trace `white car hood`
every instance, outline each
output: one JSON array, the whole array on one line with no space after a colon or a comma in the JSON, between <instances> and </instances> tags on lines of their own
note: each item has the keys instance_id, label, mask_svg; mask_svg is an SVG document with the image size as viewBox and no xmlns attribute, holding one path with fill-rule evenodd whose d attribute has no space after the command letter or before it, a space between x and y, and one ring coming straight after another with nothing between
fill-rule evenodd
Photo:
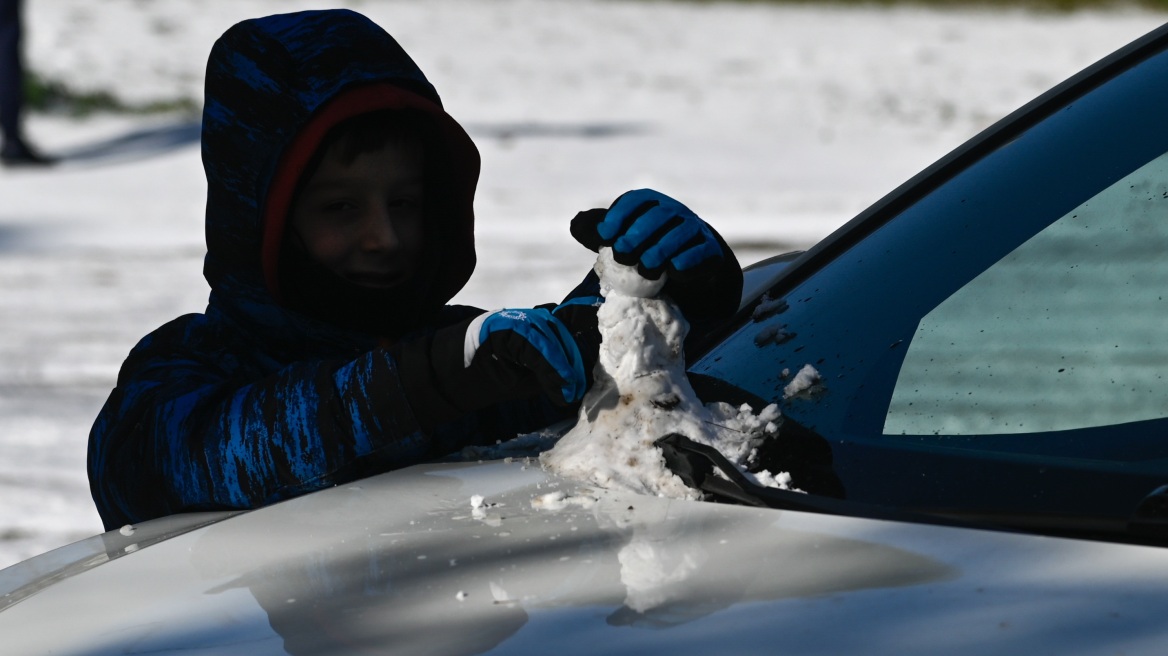
<instances>
[{"instance_id":1,"label":"white car hood","mask_svg":"<svg viewBox=\"0 0 1168 656\"><path fill-rule=\"evenodd\" d=\"M0 571L0 634L5 654L547 654L845 654L1095 654L1162 654L1168 639L1168 550L673 500L582 489L521 461L430 466L398 471L246 513L177 516L93 538ZM557 491L583 503L549 503Z\"/></svg>"}]
</instances>

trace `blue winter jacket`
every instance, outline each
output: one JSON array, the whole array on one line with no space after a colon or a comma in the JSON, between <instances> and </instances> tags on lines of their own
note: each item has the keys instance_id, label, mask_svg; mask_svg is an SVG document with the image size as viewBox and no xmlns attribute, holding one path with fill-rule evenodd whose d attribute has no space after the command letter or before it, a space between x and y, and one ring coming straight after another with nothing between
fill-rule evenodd
<instances>
[{"instance_id":1,"label":"blue winter jacket","mask_svg":"<svg viewBox=\"0 0 1168 656\"><path fill-rule=\"evenodd\" d=\"M442 110L438 95L412 60L386 32L358 13L334 10L274 16L236 24L216 42L209 57L202 131L202 157L208 183L205 274L212 290L206 312L179 317L143 338L131 352L90 434L88 468L92 494L106 529L184 511L252 508L350 480L441 456L472 443L489 443L543 426L567 415L541 399L513 402L468 415L452 412L449 421L423 429L403 390L429 381L403 379L400 357L436 330L482 311L445 304L467 281L475 264L472 203L479 163L477 151L462 128ZM278 300L280 230L297 180L327 129L350 116L383 108L407 108L426 113L441 136L448 173L444 211L430 245L432 282L420 309L417 330L387 349L377 336L340 328L285 308Z\"/></svg>"}]
</instances>

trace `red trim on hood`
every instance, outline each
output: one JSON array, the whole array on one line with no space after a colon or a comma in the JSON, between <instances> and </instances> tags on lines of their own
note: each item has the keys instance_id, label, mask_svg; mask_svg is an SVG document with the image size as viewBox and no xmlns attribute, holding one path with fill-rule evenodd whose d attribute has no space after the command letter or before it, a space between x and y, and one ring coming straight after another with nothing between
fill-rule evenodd
<instances>
[{"instance_id":1,"label":"red trim on hood","mask_svg":"<svg viewBox=\"0 0 1168 656\"><path fill-rule=\"evenodd\" d=\"M434 116L446 138L446 146L450 149L457 182L461 190L470 192L465 200L467 212L472 212L473 194L479 172L479 158L477 150L461 126L436 103L420 95L388 83L374 83L342 91L320 108L301 129L284 152L274 173L263 210L261 261L266 288L277 301L281 301L278 279L279 254L295 190L306 167L330 129L347 119L374 111L389 109L415 109ZM473 213L467 225L468 234L460 236L470 240L473 250Z\"/></svg>"}]
</instances>

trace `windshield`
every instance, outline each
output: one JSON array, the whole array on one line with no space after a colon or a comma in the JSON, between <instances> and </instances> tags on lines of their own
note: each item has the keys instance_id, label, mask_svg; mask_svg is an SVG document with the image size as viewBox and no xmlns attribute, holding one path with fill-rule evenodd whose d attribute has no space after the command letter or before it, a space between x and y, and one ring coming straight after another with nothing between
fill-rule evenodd
<instances>
[{"instance_id":1,"label":"windshield","mask_svg":"<svg viewBox=\"0 0 1168 656\"><path fill-rule=\"evenodd\" d=\"M908 344L883 427L884 434L936 434L941 435L1018 434L1092 427L1168 417L1168 342L1162 332L1168 321L1168 261L1168 155L1161 155L1074 208L964 285L923 317Z\"/></svg>"}]
</instances>

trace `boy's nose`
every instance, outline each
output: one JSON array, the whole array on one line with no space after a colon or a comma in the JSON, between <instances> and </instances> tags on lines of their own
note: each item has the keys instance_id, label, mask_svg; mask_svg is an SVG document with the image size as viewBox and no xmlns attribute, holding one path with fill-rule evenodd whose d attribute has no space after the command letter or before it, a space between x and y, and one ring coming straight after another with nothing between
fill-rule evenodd
<instances>
[{"instance_id":1,"label":"boy's nose","mask_svg":"<svg viewBox=\"0 0 1168 656\"><path fill-rule=\"evenodd\" d=\"M368 212L362 225L361 248L367 251L376 251L395 250L400 244L400 236L389 213L383 209Z\"/></svg>"}]
</instances>

